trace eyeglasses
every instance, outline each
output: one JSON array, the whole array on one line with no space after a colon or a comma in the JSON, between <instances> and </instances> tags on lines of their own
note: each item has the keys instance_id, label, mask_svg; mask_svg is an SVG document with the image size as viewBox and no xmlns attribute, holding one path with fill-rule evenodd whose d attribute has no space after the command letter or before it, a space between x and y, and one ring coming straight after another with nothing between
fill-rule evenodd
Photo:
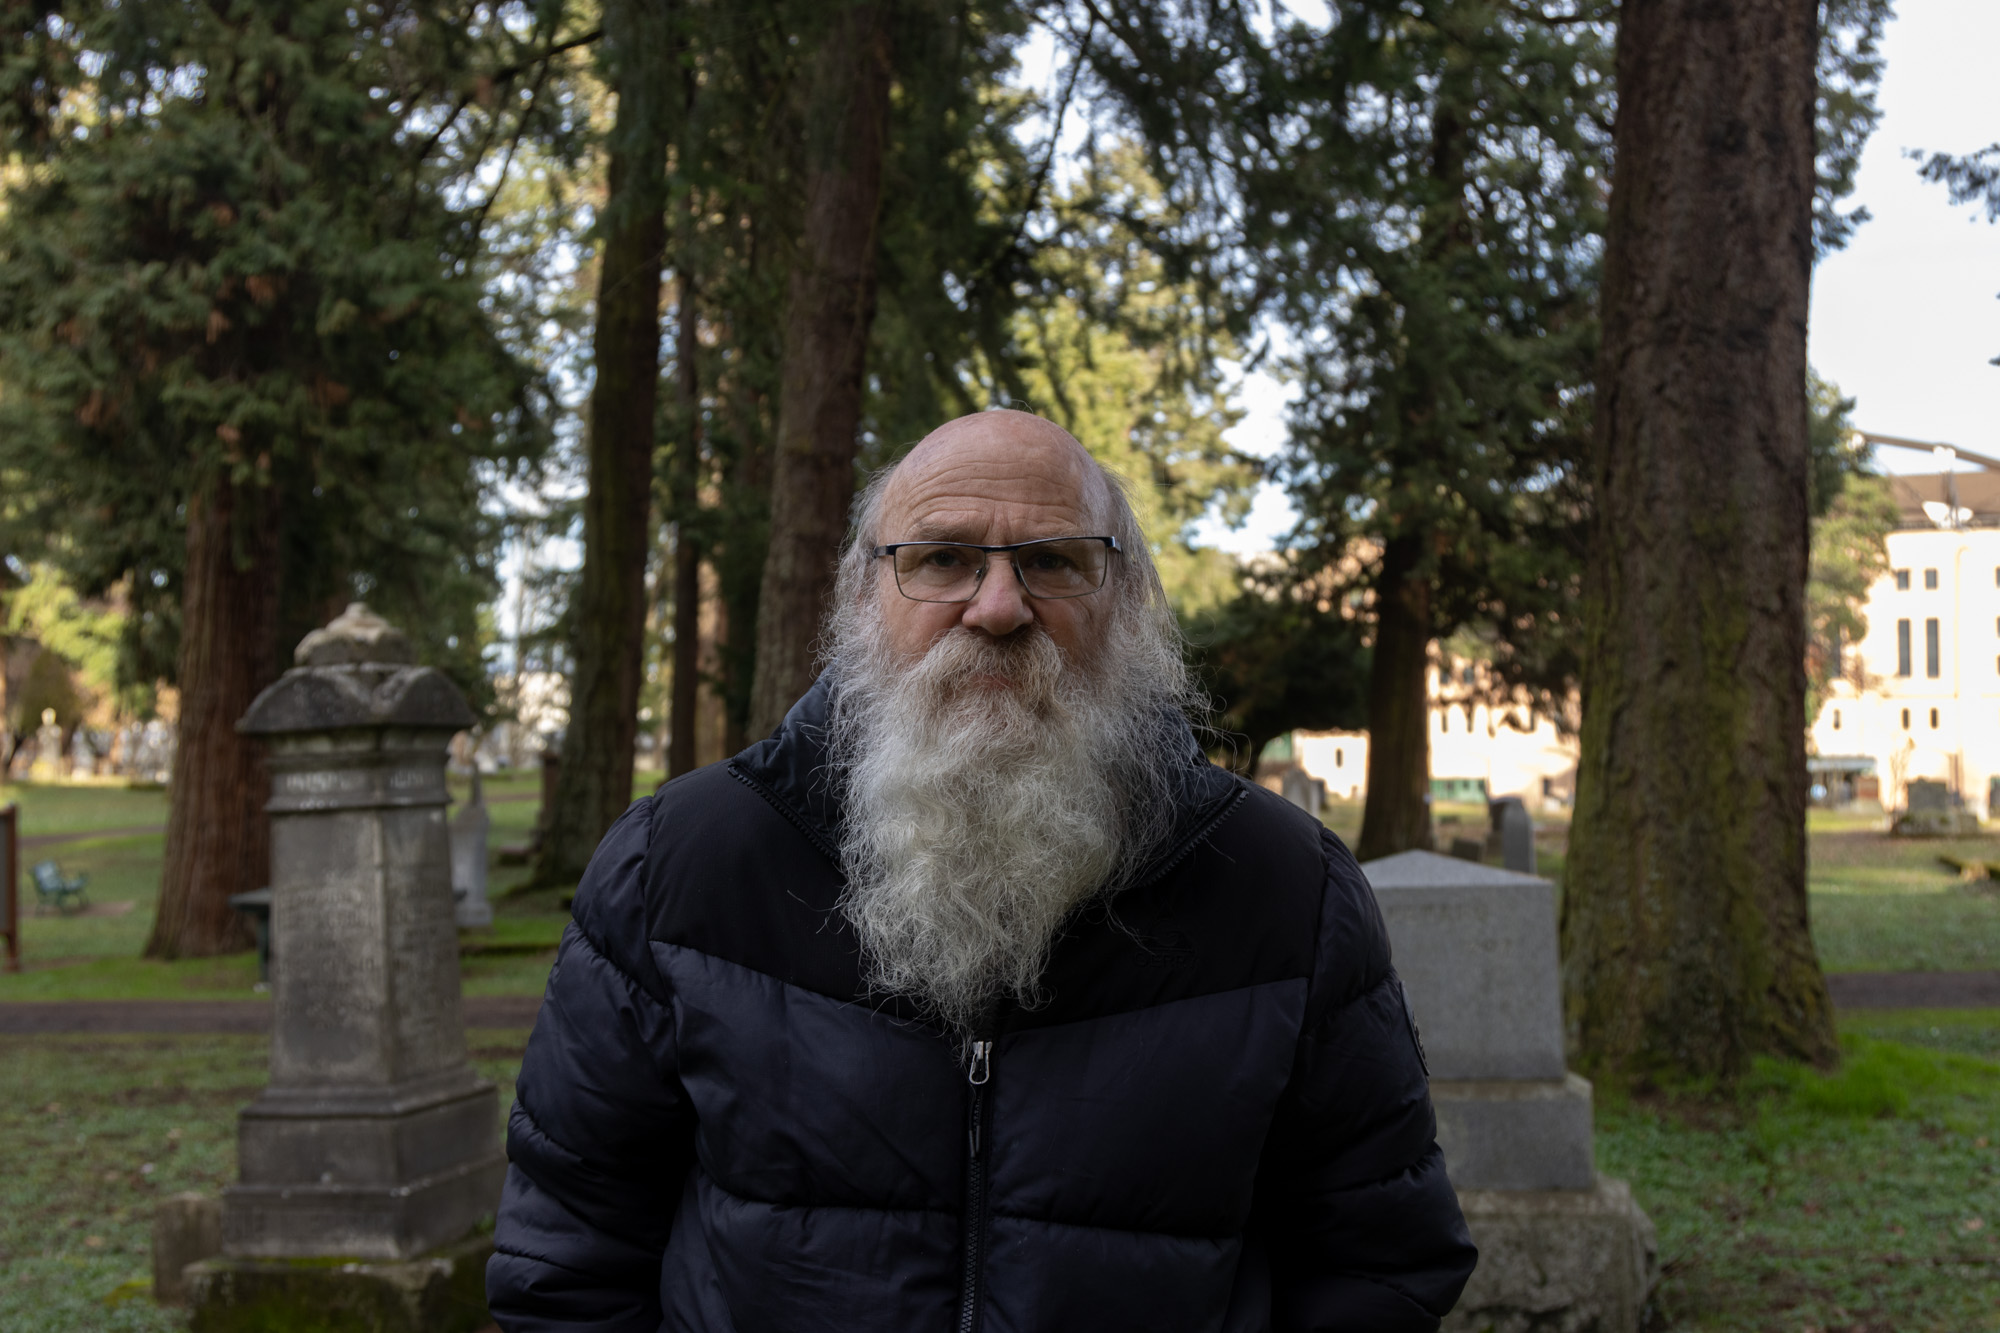
<instances>
[{"instance_id":1,"label":"eyeglasses","mask_svg":"<svg viewBox=\"0 0 2000 1333\"><path fill-rule=\"evenodd\" d=\"M988 568L988 555L1007 554L1026 594L1037 599L1058 599L1082 596L1100 590L1106 581L1111 553L1121 550L1115 537L1101 536L1052 538L1007 545L984 546L957 543L909 542L873 547L871 556L891 558L898 589L907 598L924 602L961 603L975 599Z\"/></svg>"}]
</instances>

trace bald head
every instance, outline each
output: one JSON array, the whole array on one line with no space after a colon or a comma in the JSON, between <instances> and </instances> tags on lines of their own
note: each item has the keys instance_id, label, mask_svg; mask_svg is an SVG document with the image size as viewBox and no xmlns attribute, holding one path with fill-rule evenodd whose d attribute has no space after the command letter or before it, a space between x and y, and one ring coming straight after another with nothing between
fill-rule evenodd
<instances>
[{"instance_id":1,"label":"bald head","mask_svg":"<svg viewBox=\"0 0 2000 1333\"><path fill-rule=\"evenodd\" d=\"M931 431L890 473L871 514L873 534L863 536L871 545L910 540L951 540L993 545L1051 536L1095 535L1110 521L1116 488L1098 462L1065 430L1044 418L1016 410L996 410L959 417ZM973 536L974 528L990 534L996 528L1019 536Z\"/></svg>"}]
</instances>

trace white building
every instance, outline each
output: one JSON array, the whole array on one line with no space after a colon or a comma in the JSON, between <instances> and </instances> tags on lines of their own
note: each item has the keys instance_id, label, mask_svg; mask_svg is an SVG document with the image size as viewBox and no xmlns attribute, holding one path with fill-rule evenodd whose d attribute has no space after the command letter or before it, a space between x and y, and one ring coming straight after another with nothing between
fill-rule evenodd
<instances>
[{"instance_id":1,"label":"white building","mask_svg":"<svg viewBox=\"0 0 2000 1333\"><path fill-rule=\"evenodd\" d=\"M1889 478L1902 520L1886 540L1890 569L1871 588L1866 606L1867 633L1842 653L1842 669L1809 733L1815 781L1828 789L1827 799L1876 796L1889 810L1903 807L1906 783L1920 778L1941 782L1977 815L1989 816L2000 777L2000 474L1981 472Z\"/></svg>"}]
</instances>

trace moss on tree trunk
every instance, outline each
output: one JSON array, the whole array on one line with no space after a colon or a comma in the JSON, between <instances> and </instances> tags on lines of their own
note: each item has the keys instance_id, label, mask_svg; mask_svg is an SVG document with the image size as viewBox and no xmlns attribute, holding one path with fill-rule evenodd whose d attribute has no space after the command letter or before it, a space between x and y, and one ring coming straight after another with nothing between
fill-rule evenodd
<instances>
[{"instance_id":1,"label":"moss on tree trunk","mask_svg":"<svg viewBox=\"0 0 2000 1333\"><path fill-rule=\"evenodd\" d=\"M1830 1007L1806 921L1804 612L1808 540L1808 471L1805 336L1812 239L1815 7L1788 0L1709 5L1686 0L1630 0L1622 7L1614 184L1603 298L1604 327L1593 479L1596 506L1586 581L1582 751L1561 918L1566 1006L1574 1047L1587 1068L1624 1079L1733 1077L1761 1052L1830 1061L1836 1054Z\"/></svg>"}]
</instances>

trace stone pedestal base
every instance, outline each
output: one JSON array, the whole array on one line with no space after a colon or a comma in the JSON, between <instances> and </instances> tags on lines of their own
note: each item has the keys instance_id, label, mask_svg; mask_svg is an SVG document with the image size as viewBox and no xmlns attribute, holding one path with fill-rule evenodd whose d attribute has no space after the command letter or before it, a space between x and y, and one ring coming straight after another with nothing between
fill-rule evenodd
<instances>
[{"instance_id":1,"label":"stone pedestal base","mask_svg":"<svg viewBox=\"0 0 2000 1333\"><path fill-rule=\"evenodd\" d=\"M414 1259L380 1262L356 1260L215 1258L188 1266L184 1275L193 1310L190 1333L276 1333L294 1330L313 1333L474 1333L491 1323L485 1299L485 1267L492 1250L491 1236L478 1234Z\"/></svg>"},{"instance_id":2,"label":"stone pedestal base","mask_svg":"<svg viewBox=\"0 0 2000 1333\"><path fill-rule=\"evenodd\" d=\"M1479 1253L1479 1263L1455 1310L1442 1323L1448 1333L1638 1333L1644 1304L1658 1275L1656 1230L1621 1180L1599 1176L1593 1189L1536 1191L1464 1191L1458 1196Z\"/></svg>"},{"instance_id":3,"label":"stone pedestal base","mask_svg":"<svg viewBox=\"0 0 2000 1333\"><path fill-rule=\"evenodd\" d=\"M1590 1191L1596 1179L1592 1141L1592 1088L1588 1081L1573 1073L1556 1080L1432 1080L1430 1087L1438 1125L1437 1135L1453 1186L1460 1191L1517 1191L1570 1190Z\"/></svg>"},{"instance_id":4,"label":"stone pedestal base","mask_svg":"<svg viewBox=\"0 0 2000 1333\"><path fill-rule=\"evenodd\" d=\"M497 1138L497 1095L493 1086L462 1068L433 1079L388 1089L307 1089L270 1087L239 1118L240 1183L224 1189L223 1248L233 1258L280 1258L340 1255L372 1260L409 1259L467 1233L496 1210L506 1167Z\"/></svg>"}]
</instances>

